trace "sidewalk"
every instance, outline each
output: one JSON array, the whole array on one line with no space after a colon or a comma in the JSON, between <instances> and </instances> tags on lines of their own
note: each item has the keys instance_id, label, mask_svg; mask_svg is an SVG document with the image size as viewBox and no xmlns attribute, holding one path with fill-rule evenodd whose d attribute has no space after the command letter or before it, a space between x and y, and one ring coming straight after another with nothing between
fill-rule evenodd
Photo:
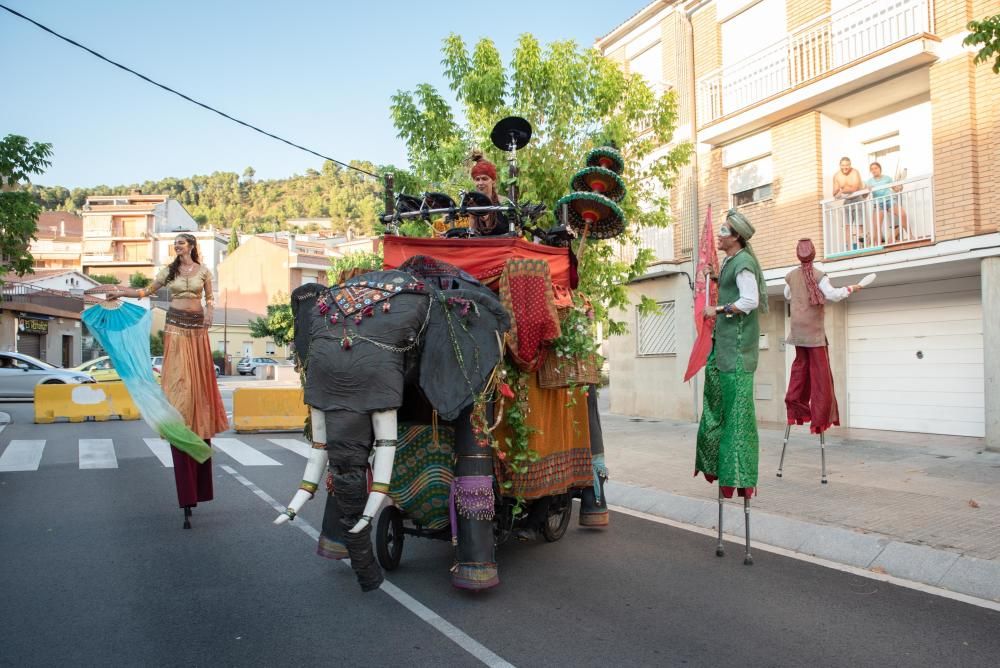
<instances>
[{"instance_id":1,"label":"sidewalk","mask_svg":"<svg viewBox=\"0 0 1000 668\"><path fill-rule=\"evenodd\" d=\"M819 438L808 433L808 426L793 426L781 479L775 476L781 452L784 424L760 424L759 490L752 502L752 540L985 599L1000 601L1000 453L984 452L982 439L840 428L830 429L826 439L827 485L820 485ZM604 396L600 402L610 480L606 491L611 504L715 530L717 519L716 487L692 475L697 424L609 414ZM742 502L728 500L724 525L726 532L743 538Z\"/></svg>"}]
</instances>

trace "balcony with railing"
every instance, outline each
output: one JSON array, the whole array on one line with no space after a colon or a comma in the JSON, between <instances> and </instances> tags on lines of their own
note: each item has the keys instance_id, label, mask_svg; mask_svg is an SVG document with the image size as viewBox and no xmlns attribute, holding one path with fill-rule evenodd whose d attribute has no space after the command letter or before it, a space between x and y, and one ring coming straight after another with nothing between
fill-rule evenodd
<instances>
[{"instance_id":1,"label":"balcony with railing","mask_svg":"<svg viewBox=\"0 0 1000 668\"><path fill-rule=\"evenodd\" d=\"M6 304L26 306L33 305L77 313L83 310L85 301L83 295L74 295L62 291L58 291L18 282L10 282L3 284L0 293L0 304Z\"/></svg>"},{"instance_id":2,"label":"balcony with railing","mask_svg":"<svg viewBox=\"0 0 1000 668\"><path fill-rule=\"evenodd\" d=\"M860 62L898 43L933 31L933 0L860 0L842 9L828 13L801 26L781 40L734 64L718 69L699 79L697 83L698 126L702 127L772 97L817 80L845 66Z\"/></svg>"},{"instance_id":3,"label":"balcony with railing","mask_svg":"<svg viewBox=\"0 0 1000 668\"><path fill-rule=\"evenodd\" d=\"M821 202L823 223L825 256L828 259L846 257L857 254L890 249L915 243L934 241L933 207L933 186L931 174L880 185L877 189L860 191L847 198L835 198Z\"/></svg>"},{"instance_id":4,"label":"balcony with railing","mask_svg":"<svg viewBox=\"0 0 1000 668\"><path fill-rule=\"evenodd\" d=\"M639 241L635 242L616 242L616 257L623 262L630 263L635 260L638 250L642 248L650 248L653 252L653 262L668 261L674 259L674 228L670 226L665 228L656 228L650 227L640 228L638 232Z\"/></svg>"}]
</instances>

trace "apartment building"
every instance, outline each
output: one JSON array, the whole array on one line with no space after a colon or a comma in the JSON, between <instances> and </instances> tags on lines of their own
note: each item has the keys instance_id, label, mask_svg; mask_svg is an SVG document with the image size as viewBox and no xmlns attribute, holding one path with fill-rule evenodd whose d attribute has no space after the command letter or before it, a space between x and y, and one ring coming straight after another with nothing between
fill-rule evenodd
<instances>
[{"instance_id":1,"label":"apartment building","mask_svg":"<svg viewBox=\"0 0 1000 668\"><path fill-rule=\"evenodd\" d=\"M843 426L985 437L987 447L1000 450L1000 235L997 224L1000 127L1000 78L986 65L973 65L973 51L961 45L967 22L996 12L995 0L663 0L654 2L597 42L598 49L657 88L675 90L680 100L680 126L675 139L695 142L695 156L671 197L674 220L674 253L631 286L632 292L653 297L663 306L660 314L648 317L627 313L632 333L608 341L613 411L692 420L699 412L700 382L681 383L693 339L691 275L697 235L711 206L716 228L729 207L739 208L757 228L752 243L766 273L770 311L761 320L760 363L756 377L757 415L763 421L784 422L783 398L795 347L783 344L789 322L782 292L784 277L796 264L795 241L806 236L815 242L820 266L837 286L852 283L871 271L878 274L876 284L839 304L827 304L826 325ZM890 211L877 208L872 198L834 199L831 182L843 156L868 180L873 161L893 180Z\"/></svg>"},{"instance_id":2,"label":"apartment building","mask_svg":"<svg viewBox=\"0 0 1000 668\"><path fill-rule=\"evenodd\" d=\"M196 237L203 264L215 273L225 253L225 240L212 229L200 230L197 223L178 201L165 195L146 195L136 190L127 195L95 196L88 197L81 213L83 246L81 262L83 271L88 274L114 275L126 285L130 275L138 272L152 278L160 268L173 260L173 242L179 232L191 233Z\"/></svg>"},{"instance_id":3,"label":"apartment building","mask_svg":"<svg viewBox=\"0 0 1000 668\"><path fill-rule=\"evenodd\" d=\"M29 250L33 257L35 270L66 270L81 269L82 249L82 234L83 220L78 216L64 211L42 212L38 219L35 237L30 243Z\"/></svg>"}]
</instances>

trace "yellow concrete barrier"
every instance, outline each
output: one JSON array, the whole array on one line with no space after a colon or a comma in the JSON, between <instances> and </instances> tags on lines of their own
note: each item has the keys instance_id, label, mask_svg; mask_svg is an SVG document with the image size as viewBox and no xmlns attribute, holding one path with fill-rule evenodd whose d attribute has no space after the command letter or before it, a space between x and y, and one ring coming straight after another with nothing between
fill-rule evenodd
<instances>
[{"instance_id":1,"label":"yellow concrete barrier","mask_svg":"<svg viewBox=\"0 0 1000 668\"><path fill-rule=\"evenodd\" d=\"M303 402L303 390L299 388L236 388L233 393L233 409L232 424L235 431L241 433L264 431L301 431L304 427L309 408Z\"/></svg>"},{"instance_id":2,"label":"yellow concrete barrier","mask_svg":"<svg viewBox=\"0 0 1000 668\"><path fill-rule=\"evenodd\" d=\"M35 424L46 424L61 420L72 422L81 422L87 420L104 421L114 417L124 420L136 420L142 416L121 381L89 384L41 384L36 386L34 396Z\"/></svg>"}]
</instances>

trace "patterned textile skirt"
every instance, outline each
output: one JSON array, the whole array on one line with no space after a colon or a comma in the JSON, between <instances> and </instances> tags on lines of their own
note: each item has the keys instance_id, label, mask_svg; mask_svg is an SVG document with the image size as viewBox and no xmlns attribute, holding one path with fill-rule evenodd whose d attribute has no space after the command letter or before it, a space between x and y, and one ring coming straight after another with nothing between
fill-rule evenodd
<instances>
[{"instance_id":1,"label":"patterned textile skirt","mask_svg":"<svg viewBox=\"0 0 1000 668\"><path fill-rule=\"evenodd\" d=\"M578 394L574 405L566 406L570 399L567 388L545 389L538 386L538 374L529 372L524 374L528 387L528 404L530 408L525 420L526 424L535 430L529 436L529 445L539 456L538 460L527 465L527 471L514 475L495 457L495 472L498 482L513 481L513 487L509 493L530 500L563 493L571 489L592 486L594 477L592 462L587 400ZM503 420L493 434L502 451L506 451L505 439L513 436L507 422Z\"/></svg>"},{"instance_id":2,"label":"patterned textile skirt","mask_svg":"<svg viewBox=\"0 0 1000 668\"><path fill-rule=\"evenodd\" d=\"M754 373L745 371L721 372L716 368L714 348L705 367L704 405L697 437L695 476L701 471L710 483L718 479L724 497L731 498L736 491L740 496L748 498L754 494L758 478L759 444L754 402Z\"/></svg>"},{"instance_id":3,"label":"patterned textile skirt","mask_svg":"<svg viewBox=\"0 0 1000 668\"><path fill-rule=\"evenodd\" d=\"M167 314L164 336L164 358L161 375L162 388L168 400L180 413L191 430L206 441L229 428L224 406L217 385L208 337L202 313L186 311L170 308ZM194 505L199 501L211 500L213 496L212 485L211 459L200 465L183 452L172 448L179 505Z\"/></svg>"}]
</instances>

